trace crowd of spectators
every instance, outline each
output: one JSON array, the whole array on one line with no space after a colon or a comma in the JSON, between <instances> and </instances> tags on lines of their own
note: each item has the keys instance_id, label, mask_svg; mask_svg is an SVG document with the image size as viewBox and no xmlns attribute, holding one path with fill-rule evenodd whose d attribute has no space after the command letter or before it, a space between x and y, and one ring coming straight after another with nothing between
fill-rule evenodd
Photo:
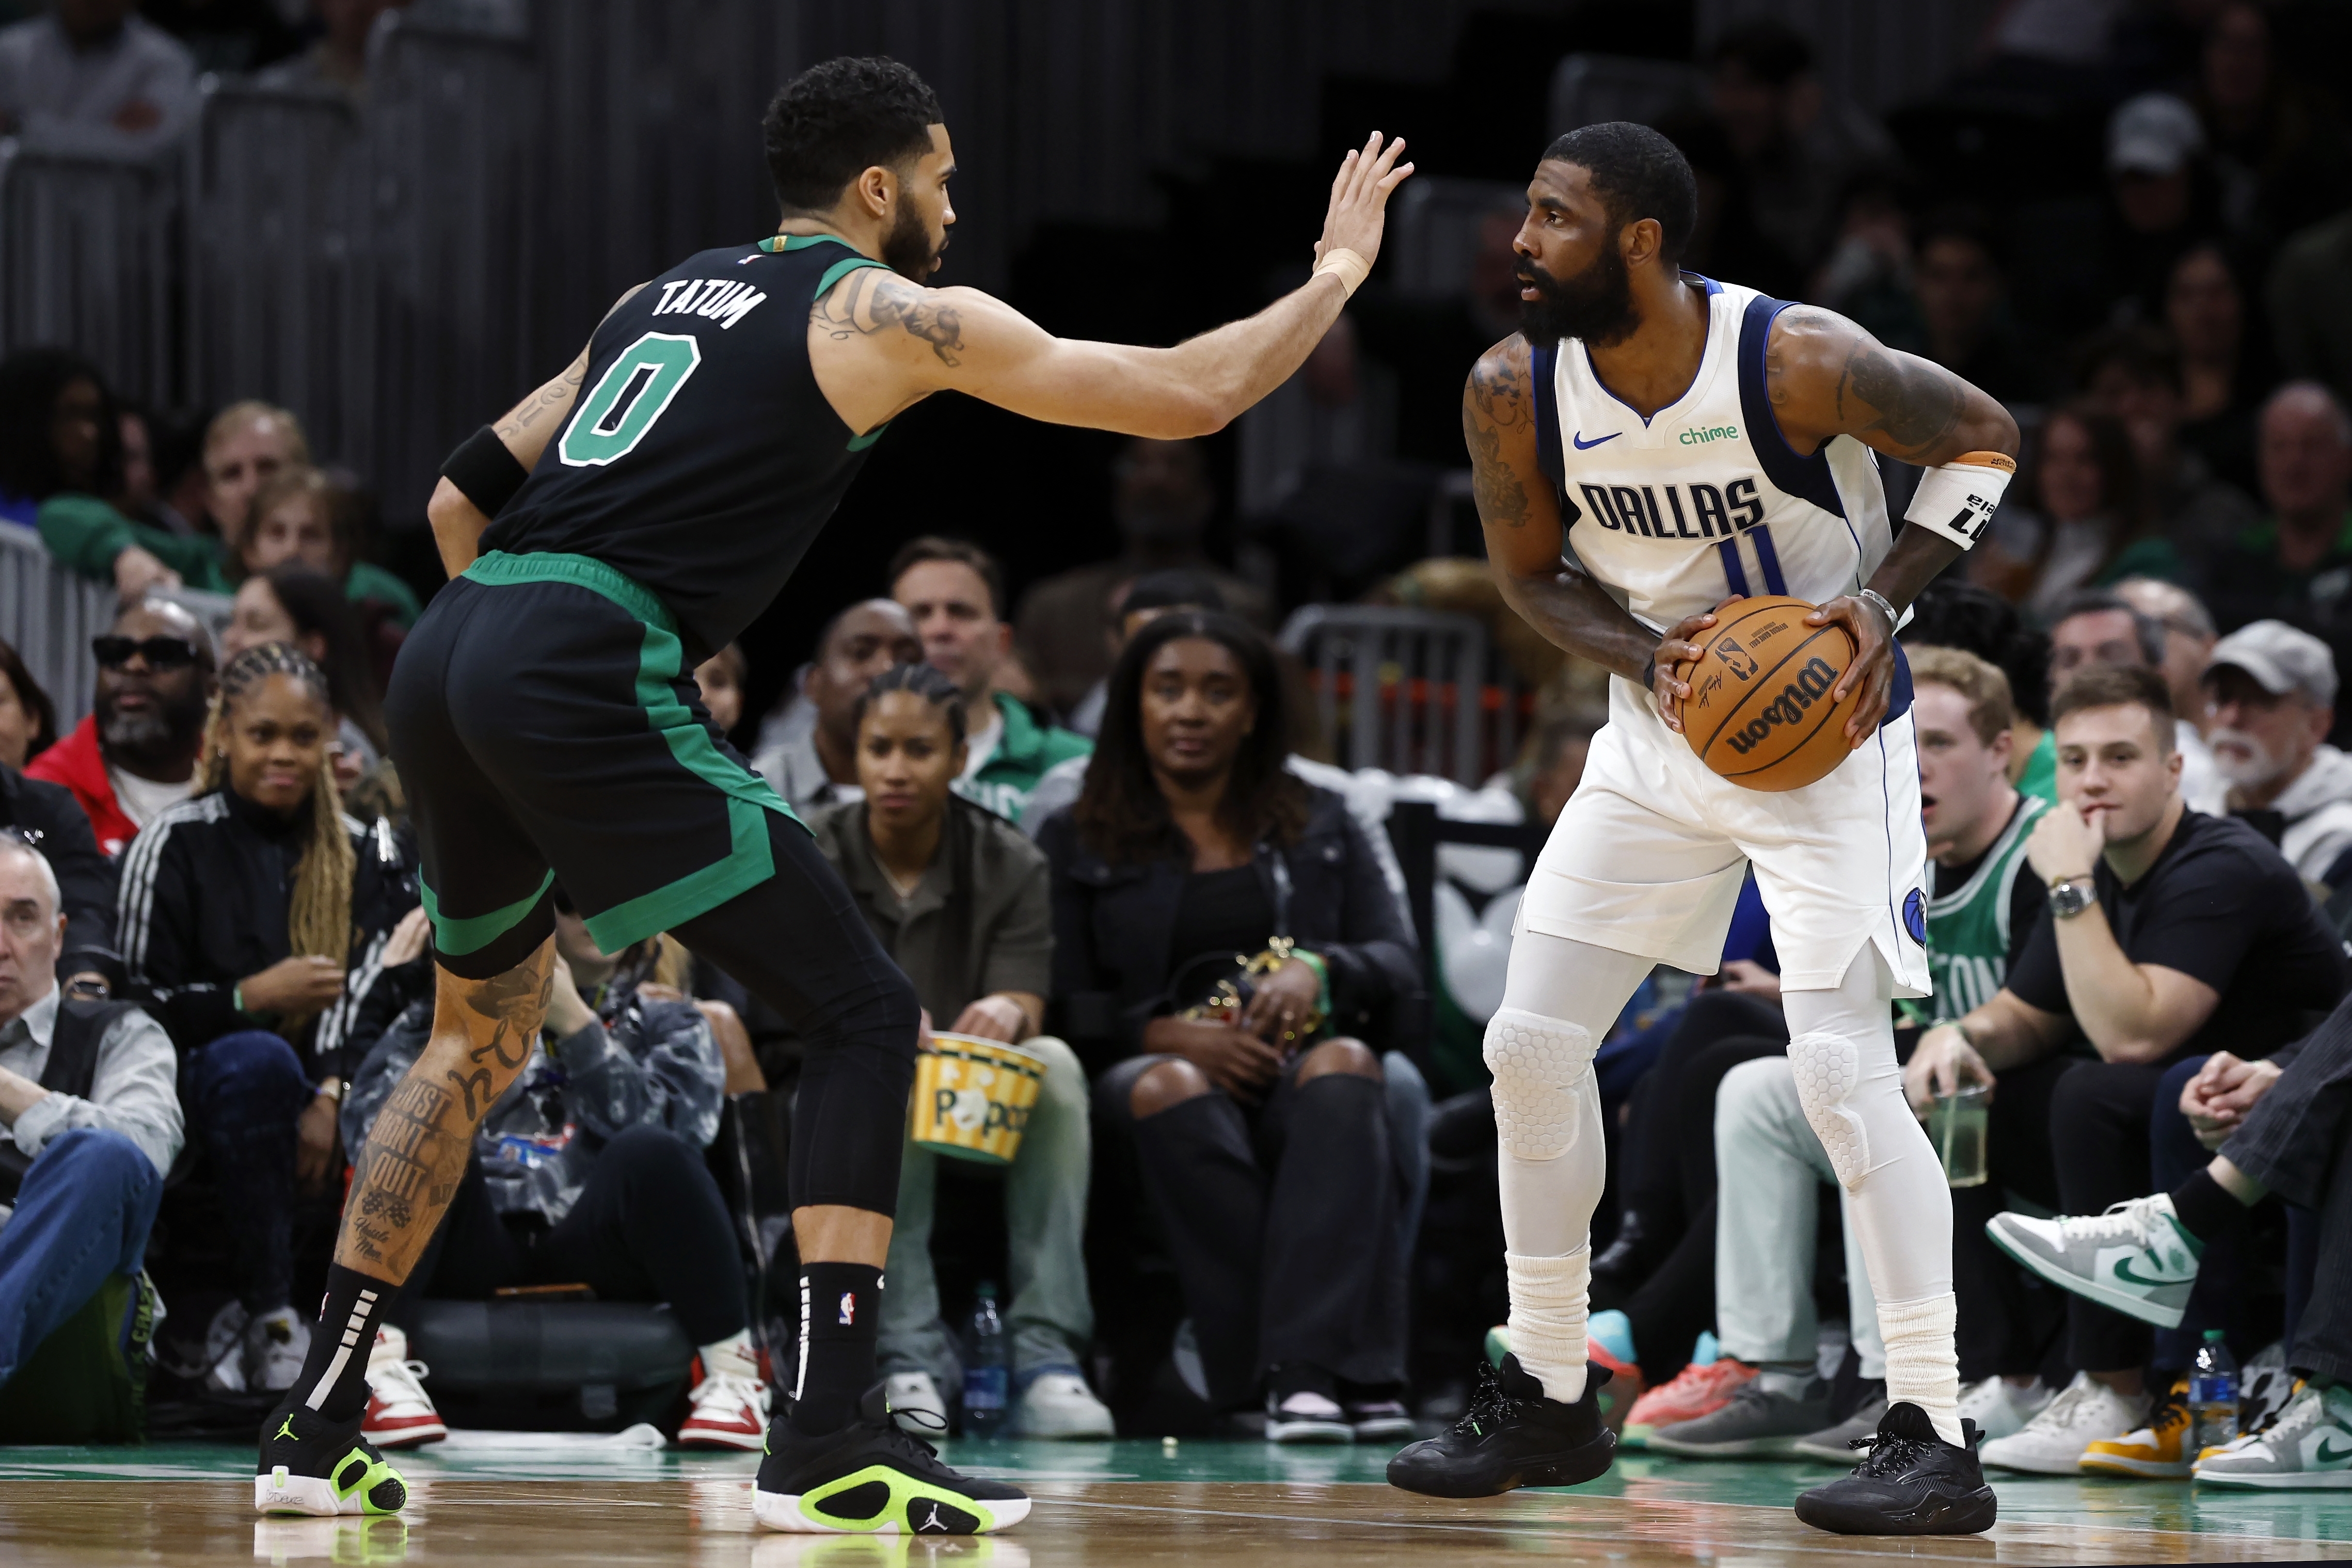
<instances>
[{"instance_id":1,"label":"crowd of spectators","mask_svg":"<svg viewBox=\"0 0 2352 1568\"><path fill-rule=\"evenodd\" d=\"M1823 89L1805 40L1779 22L1740 23L1707 46L1707 111L1673 128L1702 175L1701 267L1837 308L2003 398L2030 434L2022 476L1983 546L1926 595L1907 627L1931 874L1924 909L1937 993L1899 1020L1907 1090L1924 1117L1968 1090L1987 1098L1983 1172L1954 1191L1963 1399L1995 1467L2185 1476L2181 1380L2200 1332L2221 1330L2254 1365L2249 1448L2330 1419L2352 1432L2352 1345L2339 1301L2352 1196L2339 1105L2352 1034L2352 771L2337 685L2352 644L2352 348L2340 299L2352 271L2352 138L2277 57L2275 9L2160 5L2126 91L2058 32L2006 26L1974 77L2104 115L2101 205L2087 227L1918 197L1900 137ZM772 713L744 711L760 670L719 649L678 687L803 821L922 1004L922 1044L993 1043L1034 1064L1018 1156L993 1173L908 1134L879 1342L892 1406L919 1427L957 1422L976 1349L961 1330L982 1279L1000 1278L1012 1431L1051 1438L1248 1428L1276 1441L1390 1440L1460 1406L1463 1375L1433 1353L1502 1315L1487 1223L1423 1223L1492 1207L1492 1111L1475 1055L1444 1049L1477 1005L1413 916L1380 792L1330 762L1305 725L1306 674L1271 640L1284 580L1212 558L1215 468L1202 444L1135 440L1116 461L1107 557L1013 590L981 543L925 533L841 597ZM298 1372L346 1167L429 1031L433 942L379 703L421 588L382 566L364 487L312 453L297 413L253 400L190 418L127 406L76 353L37 348L0 361L0 519L121 599L88 692L50 693L0 643L0 1385L52 1378L63 1324L169 1299L160 1389L197 1411L281 1391ZM490 1111L444 1223L371 1351L372 1437L429 1442L447 1427L413 1344L433 1305L549 1292L665 1308L698 1363L672 1415L682 1443L758 1448L790 1250L778 1137L799 1065L792 1030L669 936L606 954L558 893L557 985L519 1086ZM1594 1265L1593 1345L1622 1375L1612 1418L1664 1453L1840 1458L1885 1406L1869 1283L1791 1077L1769 914L1750 885L1716 975L1646 988L1599 1056L1613 1166ZM69 0L0 33L0 127L154 142L185 120L191 56L121 0ZM335 0L301 25L264 5L217 37L151 5L217 63L359 93L377 3ZM1578 787L1599 677L1541 649L1530 725L1487 789L1547 824ZM1377 601L1466 609L1516 647L1476 566L1437 559L1380 586ZM2114 1247L2140 1248L2159 1284L2127 1300L2084 1284ZM2092 920L2053 909L2047 879L2091 862ZM1373 290L1361 306L1367 355L1410 337ZM1467 344L1508 314L1475 297L1452 336Z\"/></svg>"}]
</instances>

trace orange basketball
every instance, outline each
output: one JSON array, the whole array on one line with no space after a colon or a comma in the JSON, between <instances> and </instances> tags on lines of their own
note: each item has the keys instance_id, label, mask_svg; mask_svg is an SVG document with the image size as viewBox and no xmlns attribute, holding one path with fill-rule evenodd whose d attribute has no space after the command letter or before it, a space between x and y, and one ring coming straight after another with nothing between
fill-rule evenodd
<instances>
[{"instance_id":1,"label":"orange basketball","mask_svg":"<svg viewBox=\"0 0 2352 1568\"><path fill-rule=\"evenodd\" d=\"M1830 774L1851 752L1843 731L1860 694L1832 705L1829 695L1858 653L1851 635L1840 625L1808 626L1804 620L1816 607L1791 597L1747 598L1720 611L1716 625L1701 639L1704 653L1685 673L1693 693L1684 706L1685 735L1696 753L1712 771L1747 789L1772 792L1798 789Z\"/></svg>"}]
</instances>

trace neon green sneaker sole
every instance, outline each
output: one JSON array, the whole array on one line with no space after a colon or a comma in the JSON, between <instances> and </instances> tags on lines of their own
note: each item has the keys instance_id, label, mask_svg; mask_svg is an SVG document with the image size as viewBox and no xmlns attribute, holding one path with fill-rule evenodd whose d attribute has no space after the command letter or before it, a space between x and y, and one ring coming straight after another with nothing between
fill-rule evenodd
<instances>
[{"instance_id":1,"label":"neon green sneaker sole","mask_svg":"<svg viewBox=\"0 0 2352 1568\"><path fill-rule=\"evenodd\" d=\"M256 1511L265 1514L328 1517L349 1515L380 1516L398 1513L408 1499L404 1479L387 1462L354 1448L324 1477L297 1475L283 1464L255 1477Z\"/></svg>"},{"instance_id":2,"label":"neon green sneaker sole","mask_svg":"<svg viewBox=\"0 0 2352 1568\"><path fill-rule=\"evenodd\" d=\"M982 1535L1008 1529L1026 1518L1032 1504L1027 1497L982 1500L918 1480L887 1465L871 1465L800 1495L754 1491L754 1512L760 1523L773 1531L804 1533Z\"/></svg>"}]
</instances>

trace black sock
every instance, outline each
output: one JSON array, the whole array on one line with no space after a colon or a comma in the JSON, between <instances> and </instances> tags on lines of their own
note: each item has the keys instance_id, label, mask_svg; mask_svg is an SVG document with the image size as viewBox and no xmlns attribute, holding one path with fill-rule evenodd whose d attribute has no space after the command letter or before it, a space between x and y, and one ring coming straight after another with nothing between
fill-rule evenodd
<instances>
[{"instance_id":1,"label":"black sock","mask_svg":"<svg viewBox=\"0 0 2352 1568\"><path fill-rule=\"evenodd\" d=\"M398 1296L399 1288L337 1264L328 1270L326 1296L312 1332L312 1340L303 1371L288 1396L291 1403L310 1406L330 1421L351 1421L364 1412L370 1394L366 1375L375 1336Z\"/></svg>"},{"instance_id":2,"label":"black sock","mask_svg":"<svg viewBox=\"0 0 2352 1568\"><path fill-rule=\"evenodd\" d=\"M2244 1218L2245 1206L2216 1182L2206 1168L2199 1168L2176 1187L2170 1195L2179 1222L2201 1243L2208 1242Z\"/></svg>"},{"instance_id":3,"label":"black sock","mask_svg":"<svg viewBox=\"0 0 2352 1568\"><path fill-rule=\"evenodd\" d=\"M877 1379L877 1346L882 1273L877 1268L846 1263L805 1263L801 1270L802 1322L801 1362L790 1426L807 1437L839 1431L856 1418L860 1399Z\"/></svg>"}]
</instances>

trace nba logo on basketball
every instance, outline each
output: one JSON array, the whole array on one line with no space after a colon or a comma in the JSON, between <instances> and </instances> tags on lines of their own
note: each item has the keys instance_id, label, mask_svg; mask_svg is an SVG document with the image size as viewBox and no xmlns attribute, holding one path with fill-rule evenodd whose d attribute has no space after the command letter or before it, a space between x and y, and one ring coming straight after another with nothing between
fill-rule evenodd
<instances>
[{"instance_id":1,"label":"nba logo on basketball","mask_svg":"<svg viewBox=\"0 0 2352 1568\"><path fill-rule=\"evenodd\" d=\"M840 1296L838 1322L844 1326L853 1325L855 1318L855 1292L845 1291Z\"/></svg>"},{"instance_id":2,"label":"nba logo on basketball","mask_svg":"<svg viewBox=\"0 0 2352 1568\"><path fill-rule=\"evenodd\" d=\"M1744 682L1748 681L1758 672L1759 666L1753 658L1738 644L1727 639L1721 639L1715 644L1715 651L1724 665L1733 675Z\"/></svg>"}]
</instances>

